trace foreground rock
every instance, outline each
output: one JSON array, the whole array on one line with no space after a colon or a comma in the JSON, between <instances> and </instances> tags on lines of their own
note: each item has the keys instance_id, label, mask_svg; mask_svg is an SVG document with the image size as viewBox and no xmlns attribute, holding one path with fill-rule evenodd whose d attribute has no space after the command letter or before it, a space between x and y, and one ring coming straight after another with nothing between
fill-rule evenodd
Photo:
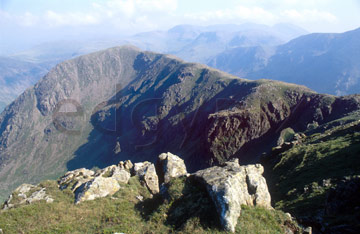
<instances>
[{"instance_id":1,"label":"foreground rock","mask_svg":"<svg viewBox=\"0 0 360 234\"><path fill-rule=\"evenodd\" d=\"M134 170L135 175L139 176L142 181L144 181L144 182L149 190L152 194L156 194L159 193L159 181L158 176L156 172L155 165L149 162L145 162L143 163L135 163Z\"/></svg>"},{"instance_id":2,"label":"foreground rock","mask_svg":"<svg viewBox=\"0 0 360 234\"><path fill-rule=\"evenodd\" d=\"M92 200L114 194L121 189L120 184L127 184L130 178L130 173L126 170L119 166L113 165L97 171L91 180L91 177L81 180L86 182L81 184L80 186L76 186L76 190L73 190L75 194L75 203L77 204L83 201ZM79 184L80 179L75 185Z\"/></svg>"},{"instance_id":3,"label":"foreground rock","mask_svg":"<svg viewBox=\"0 0 360 234\"><path fill-rule=\"evenodd\" d=\"M173 178L177 178L181 176L187 175L187 170L184 161L179 157L169 152L168 153L164 153L159 155L157 165L161 183L163 182L168 183Z\"/></svg>"},{"instance_id":4,"label":"foreground rock","mask_svg":"<svg viewBox=\"0 0 360 234\"><path fill-rule=\"evenodd\" d=\"M118 191L119 191L121 187L116 179L111 177L105 177L99 176L87 182L79 187L75 192L75 203L77 204L83 201L92 200L114 194Z\"/></svg>"},{"instance_id":5,"label":"foreground rock","mask_svg":"<svg viewBox=\"0 0 360 234\"><path fill-rule=\"evenodd\" d=\"M117 165L113 165L99 170L95 172L94 171L83 168L68 172L64 176L59 179L58 183L61 190L69 188L75 193L75 203L79 203L88 200L93 200L97 198L104 197L115 193L121 189L120 184L127 184L131 176L130 172L124 168L129 168L132 164L131 161Z\"/></svg>"},{"instance_id":6,"label":"foreground rock","mask_svg":"<svg viewBox=\"0 0 360 234\"><path fill-rule=\"evenodd\" d=\"M24 184L20 186L9 196L9 198L5 202L3 206L3 210L6 210L14 207L17 205L26 204L30 204L34 202L43 200L47 202L47 203L51 203L55 200L45 192L47 190L39 185L36 186L28 184Z\"/></svg>"},{"instance_id":7,"label":"foreground rock","mask_svg":"<svg viewBox=\"0 0 360 234\"><path fill-rule=\"evenodd\" d=\"M59 190L70 189L75 195L75 203L77 204L86 201L113 195L121 189L121 184L127 184L131 176L138 176L143 185L153 194L159 193L159 186L160 182L165 183L163 187L168 186L172 179L188 175L184 161L177 156L170 153L162 153L158 159L157 166L150 162L142 162L133 164L129 161L121 162L117 165L110 166L95 172L84 168L68 172L58 180ZM224 166L217 166L199 171L192 175L193 182L197 181L196 185L204 186L213 201L220 219L221 223L225 230L234 232L239 217L241 213L241 205L256 206L261 206L267 208L271 208L271 199L265 179L262 175L264 171L263 167L259 164L255 165L240 166L238 160L226 162ZM47 195L45 189L38 186L24 184L14 191L14 195L19 204L42 200L49 202L54 200ZM3 207L6 209L13 207L12 196ZM141 195L137 195L136 199L140 201L144 199Z\"/></svg>"},{"instance_id":8,"label":"foreground rock","mask_svg":"<svg viewBox=\"0 0 360 234\"><path fill-rule=\"evenodd\" d=\"M113 165L99 171L94 175L97 177L101 176L104 177L110 177L115 179L118 183L127 184L131 176L130 172L118 166L114 165Z\"/></svg>"},{"instance_id":9,"label":"foreground rock","mask_svg":"<svg viewBox=\"0 0 360 234\"><path fill-rule=\"evenodd\" d=\"M204 170L199 171L194 174L195 179L201 182L206 188L210 196L214 202L222 225L227 231L235 232L236 224L241 212L241 205L255 206L253 205L262 206L267 208L271 208L271 198L267 186L265 178L262 175L263 171L263 167L259 165L240 166L237 160L232 162L227 162L224 167L215 166Z\"/></svg>"},{"instance_id":10,"label":"foreground rock","mask_svg":"<svg viewBox=\"0 0 360 234\"><path fill-rule=\"evenodd\" d=\"M65 189L70 186L72 191L74 192L78 187L85 183L94 178L95 171L94 173L94 171L83 168L68 172L58 180L58 183L61 190Z\"/></svg>"}]
</instances>

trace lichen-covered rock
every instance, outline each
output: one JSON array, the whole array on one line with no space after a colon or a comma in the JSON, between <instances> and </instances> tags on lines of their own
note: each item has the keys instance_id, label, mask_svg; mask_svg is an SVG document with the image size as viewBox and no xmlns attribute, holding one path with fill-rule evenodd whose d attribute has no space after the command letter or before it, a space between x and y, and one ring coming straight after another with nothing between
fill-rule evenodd
<instances>
[{"instance_id":1,"label":"lichen-covered rock","mask_svg":"<svg viewBox=\"0 0 360 234\"><path fill-rule=\"evenodd\" d=\"M94 171L83 168L68 172L58 180L58 183L61 190L65 189L70 185L72 185L72 191L75 191L81 184L85 183L94 178L95 171L94 173Z\"/></svg>"},{"instance_id":2,"label":"lichen-covered rock","mask_svg":"<svg viewBox=\"0 0 360 234\"><path fill-rule=\"evenodd\" d=\"M259 206L261 206L267 208L271 208L271 198L267 185L266 180L262 175L264 172L264 168L259 164L255 164L257 165L251 165L245 166L246 173L247 179L247 184L249 192L252 196L254 205Z\"/></svg>"},{"instance_id":3,"label":"lichen-covered rock","mask_svg":"<svg viewBox=\"0 0 360 234\"><path fill-rule=\"evenodd\" d=\"M159 183L158 174L157 176L155 165L149 162L146 162L142 163L135 163L134 167L134 171L135 175L139 176L141 180L143 180L145 183L147 187L152 194L156 194L159 193Z\"/></svg>"},{"instance_id":4,"label":"lichen-covered rock","mask_svg":"<svg viewBox=\"0 0 360 234\"><path fill-rule=\"evenodd\" d=\"M162 182L169 183L172 178L176 178L182 176L187 175L187 170L184 161L179 157L169 152L168 153L164 153L159 155L157 165L159 173L161 183Z\"/></svg>"},{"instance_id":5,"label":"lichen-covered rock","mask_svg":"<svg viewBox=\"0 0 360 234\"><path fill-rule=\"evenodd\" d=\"M96 172L95 177L101 176L104 177L110 177L115 179L120 183L127 184L131 176L131 174L126 170L120 167L115 165L110 165L112 166L107 167Z\"/></svg>"},{"instance_id":6,"label":"lichen-covered rock","mask_svg":"<svg viewBox=\"0 0 360 234\"><path fill-rule=\"evenodd\" d=\"M127 170L119 168L120 167L116 167L112 172L111 178L113 178L119 182L117 183L127 184L131 176L131 175Z\"/></svg>"},{"instance_id":7,"label":"lichen-covered rock","mask_svg":"<svg viewBox=\"0 0 360 234\"><path fill-rule=\"evenodd\" d=\"M82 201L88 200L92 200L98 197L103 197L108 195L112 195L120 189L120 184L127 184L131 176L129 171L117 165L114 165L101 169L95 172L94 171L83 168L68 172L62 177L58 180L59 188L62 190L70 187L75 194L75 202L78 203Z\"/></svg>"},{"instance_id":8,"label":"lichen-covered rock","mask_svg":"<svg viewBox=\"0 0 360 234\"><path fill-rule=\"evenodd\" d=\"M263 167L259 165L240 166L237 160L236 161L228 162L222 167L217 166L196 172L194 175L195 179L201 182L206 188L215 205L217 211L220 216L220 220L223 227L228 231L234 232L239 217L241 212L241 205L247 205L251 206L255 205L262 206L267 208L271 208L271 198L267 188L266 182L264 177L262 177Z\"/></svg>"},{"instance_id":9,"label":"lichen-covered rock","mask_svg":"<svg viewBox=\"0 0 360 234\"><path fill-rule=\"evenodd\" d=\"M139 176L143 174L147 167L148 167L153 163L151 163L147 161L143 162L135 163L133 169L133 174Z\"/></svg>"},{"instance_id":10,"label":"lichen-covered rock","mask_svg":"<svg viewBox=\"0 0 360 234\"><path fill-rule=\"evenodd\" d=\"M81 185L75 192L75 203L77 204L83 201L92 200L114 194L118 191L119 191L121 187L120 186L116 179L112 177L107 177L99 176Z\"/></svg>"},{"instance_id":11,"label":"lichen-covered rock","mask_svg":"<svg viewBox=\"0 0 360 234\"><path fill-rule=\"evenodd\" d=\"M43 188L40 190L36 191L33 193L32 193L30 197L26 199L26 202L30 204L36 201L44 200L48 203L51 203L55 200L46 194L46 190L47 189Z\"/></svg>"},{"instance_id":12,"label":"lichen-covered rock","mask_svg":"<svg viewBox=\"0 0 360 234\"><path fill-rule=\"evenodd\" d=\"M34 202L43 200L47 202L47 203L51 203L55 200L54 199L46 193L46 188L40 187L38 184L37 186L28 184L24 184L20 186L9 196L9 198L5 202L2 209L6 210L12 208L17 205L26 204L30 204Z\"/></svg>"},{"instance_id":13,"label":"lichen-covered rock","mask_svg":"<svg viewBox=\"0 0 360 234\"><path fill-rule=\"evenodd\" d=\"M119 162L118 166L123 169L130 171L131 171L134 165L133 164L130 160L126 160L125 162L121 161Z\"/></svg>"}]
</instances>

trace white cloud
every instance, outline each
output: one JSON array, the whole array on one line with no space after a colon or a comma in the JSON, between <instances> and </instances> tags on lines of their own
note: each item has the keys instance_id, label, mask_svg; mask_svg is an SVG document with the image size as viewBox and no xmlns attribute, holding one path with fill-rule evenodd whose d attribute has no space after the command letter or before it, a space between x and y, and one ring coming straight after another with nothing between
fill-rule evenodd
<instances>
[{"instance_id":1,"label":"white cloud","mask_svg":"<svg viewBox=\"0 0 360 234\"><path fill-rule=\"evenodd\" d=\"M299 11L300 10L290 9L292 10L287 10L283 11L282 15L288 19L292 21L301 23L302 22L315 22L322 21L331 22L335 22L337 21L337 17L331 13L330 12L315 10L317 9L307 9Z\"/></svg>"},{"instance_id":2,"label":"white cloud","mask_svg":"<svg viewBox=\"0 0 360 234\"><path fill-rule=\"evenodd\" d=\"M267 9L275 8L279 8L284 9L296 7L297 9L308 8L315 8L327 6L332 4L333 3L339 1L337 0L241 0L241 4L248 6L258 6L263 7Z\"/></svg>"},{"instance_id":3,"label":"white cloud","mask_svg":"<svg viewBox=\"0 0 360 234\"><path fill-rule=\"evenodd\" d=\"M25 26L32 26L38 23L39 21L39 17L32 14L33 13L27 12L24 14L19 16L18 19L19 24Z\"/></svg>"},{"instance_id":4,"label":"white cloud","mask_svg":"<svg viewBox=\"0 0 360 234\"><path fill-rule=\"evenodd\" d=\"M166 13L171 12L176 10L178 5L178 0L110 0L102 4L98 3L93 3L93 7L98 10L104 13L105 12L108 17L113 17L117 15L121 15L130 18L136 15L150 14L155 13L160 13L158 12Z\"/></svg>"},{"instance_id":5,"label":"white cloud","mask_svg":"<svg viewBox=\"0 0 360 234\"><path fill-rule=\"evenodd\" d=\"M272 23L276 20L276 16L270 12L262 8L258 7L247 7L239 5L231 9L226 9L214 11L201 12L199 13L185 14L185 18L196 20L206 21L217 20L246 20L253 21L261 23Z\"/></svg>"},{"instance_id":6,"label":"white cloud","mask_svg":"<svg viewBox=\"0 0 360 234\"><path fill-rule=\"evenodd\" d=\"M64 26L74 26L97 25L103 24L110 25L121 26L122 28L137 27L144 29L151 29L156 27L155 22L150 22L150 19L157 18L162 15L166 16L177 9L178 5L178 0L108 0L106 1L101 1L93 2L90 10L84 11L75 11L61 12L56 10L50 9L46 11L41 15L36 16L29 12L21 15L10 14L10 13L0 10L0 21L16 23L21 26L25 26L46 25L51 27Z\"/></svg>"},{"instance_id":7,"label":"white cloud","mask_svg":"<svg viewBox=\"0 0 360 234\"><path fill-rule=\"evenodd\" d=\"M271 25L280 22L286 22L293 23L314 31L322 30L341 25L344 21L341 14L336 10L339 5L338 0L226 0L226 2L221 0L210 0L208 6L205 4L197 4L195 0L181 0L181 5L179 0L91 0L85 9L77 8L72 10L66 7L59 9L49 9L41 14L35 14L32 12L27 12L21 15L14 15L14 13L0 12L0 21L3 25L38 26L42 28L47 26L55 28L59 26L83 26L94 25L98 27L113 29L118 31L122 30L126 33L131 33L156 29L163 28L185 23L194 24L206 24L239 23L245 21Z\"/></svg>"},{"instance_id":8,"label":"white cloud","mask_svg":"<svg viewBox=\"0 0 360 234\"><path fill-rule=\"evenodd\" d=\"M11 23L15 23L21 26L27 26L25 27L36 25L39 21L39 17L34 15L33 14L29 12L25 12L24 14L18 15L11 14L7 12L3 11L0 10L0 22L6 23L11 22Z\"/></svg>"},{"instance_id":9,"label":"white cloud","mask_svg":"<svg viewBox=\"0 0 360 234\"><path fill-rule=\"evenodd\" d=\"M98 24L100 22L100 18L98 14L84 13L79 12L63 13L59 13L52 11L48 10L50 11L47 11L43 17L43 18L48 25L53 26L60 26L69 25L73 26L86 25Z\"/></svg>"},{"instance_id":10,"label":"white cloud","mask_svg":"<svg viewBox=\"0 0 360 234\"><path fill-rule=\"evenodd\" d=\"M135 0L137 7L143 11L148 12L163 12L174 11L177 9L178 5L178 4L177 0Z\"/></svg>"}]
</instances>

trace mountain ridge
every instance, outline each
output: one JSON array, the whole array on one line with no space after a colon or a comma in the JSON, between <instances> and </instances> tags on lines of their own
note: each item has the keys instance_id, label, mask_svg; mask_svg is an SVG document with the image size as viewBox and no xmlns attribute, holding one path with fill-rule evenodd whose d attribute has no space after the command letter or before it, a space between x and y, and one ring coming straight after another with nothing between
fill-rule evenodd
<instances>
[{"instance_id":1,"label":"mountain ridge","mask_svg":"<svg viewBox=\"0 0 360 234\"><path fill-rule=\"evenodd\" d=\"M242 75L251 79L266 78L282 80L293 83L303 84L321 93L327 93L339 96L349 94L359 93L359 66L358 62L360 45L358 41L360 37L360 28L354 30L342 33L314 33L298 37L285 44L273 48L269 48L261 46L252 48L252 51L246 48L241 47L226 51L220 54L208 63L219 69L224 70L236 75Z\"/></svg>"},{"instance_id":2,"label":"mountain ridge","mask_svg":"<svg viewBox=\"0 0 360 234\"><path fill-rule=\"evenodd\" d=\"M267 138L271 149L271 140L277 134L278 130L289 126L301 130L314 121L325 122L359 108L359 100L355 97L338 98L334 96L318 94L302 86L281 82L265 80L253 81L239 78L203 65L185 62L172 56L142 51L125 45L66 61L58 65L33 87L26 91L0 114L0 179L1 192L3 197L17 185L26 182L36 183L40 180L59 177L64 171L85 167L90 169L94 167L104 167L122 159L130 159L134 161L151 161L159 152L172 151L183 158L191 171L220 163L237 156L241 162L254 162L262 152L252 152L256 149L266 150L266 146L259 142Z\"/></svg>"},{"instance_id":3,"label":"mountain ridge","mask_svg":"<svg viewBox=\"0 0 360 234\"><path fill-rule=\"evenodd\" d=\"M24 91L28 87L34 84L53 67L58 63L73 58L83 55L119 45L132 44L145 50L149 50L164 53L169 53L190 61L207 63L208 58L213 56L225 49L236 46L253 45L276 45L295 37L307 33L303 30L293 26L276 26L272 27L254 24L234 25L217 25L207 26L185 25L179 25L164 31L153 31L141 33L131 36L116 38L101 38L88 41L75 40L65 41L65 40L40 44L26 50L6 55L8 60L15 60L19 62L28 63L34 67L39 67L47 70L42 73L30 73L26 79L28 82L19 87L8 87L0 81L0 85L6 88L14 94L12 95L0 91L0 102L5 102L2 105L8 104ZM1 65L6 64L0 60L0 69L1 73L7 73L10 69ZM24 81L23 75L11 76L11 80L20 80ZM207 50L211 46L213 50Z\"/></svg>"}]
</instances>

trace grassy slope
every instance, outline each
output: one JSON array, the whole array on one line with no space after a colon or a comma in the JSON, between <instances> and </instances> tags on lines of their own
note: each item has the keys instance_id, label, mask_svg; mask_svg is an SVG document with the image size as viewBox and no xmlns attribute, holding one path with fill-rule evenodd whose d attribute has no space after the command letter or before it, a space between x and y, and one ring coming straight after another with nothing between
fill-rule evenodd
<instances>
[{"instance_id":1,"label":"grassy slope","mask_svg":"<svg viewBox=\"0 0 360 234\"><path fill-rule=\"evenodd\" d=\"M213 205L206 193L183 178L173 180L169 186L168 198L164 200L157 196L150 198L150 194L140 183L137 177L132 177L128 185L124 185L122 189L113 196L85 202L74 206L74 195L68 190L60 191L55 181L47 181L43 183L49 193L55 198L55 202L50 204L39 202L14 208L0 213L0 227L7 233L112 233L116 232L133 233L222 233ZM237 226L237 233L283 233L284 225L286 218L283 212L272 210L267 210L260 208L243 207L242 213ZM139 202L136 198L137 194L144 196L144 202Z\"/></svg>"},{"instance_id":2,"label":"grassy slope","mask_svg":"<svg viewBox=\"0 0 360 234\"><path fill-rule=\"evenodd\" d=\"M336 185L328 186L323 186L323 180L337 181L347 176L360 175L360 129L359 116L349 116L342 119L340 119L319 127L320 132L313 131L311 135L307 137L303 143L279 154L273 153L272 157L273 163L269 163L270 167L267 171L267 177L276 208L287 211L298 217L305 216L313 216L318 215L320 211L324 209L326 199L327 191ZM324 217L331 222L332 217ZM306 193L304 187L308 187Z\"/></svg>"}]
</instances>

